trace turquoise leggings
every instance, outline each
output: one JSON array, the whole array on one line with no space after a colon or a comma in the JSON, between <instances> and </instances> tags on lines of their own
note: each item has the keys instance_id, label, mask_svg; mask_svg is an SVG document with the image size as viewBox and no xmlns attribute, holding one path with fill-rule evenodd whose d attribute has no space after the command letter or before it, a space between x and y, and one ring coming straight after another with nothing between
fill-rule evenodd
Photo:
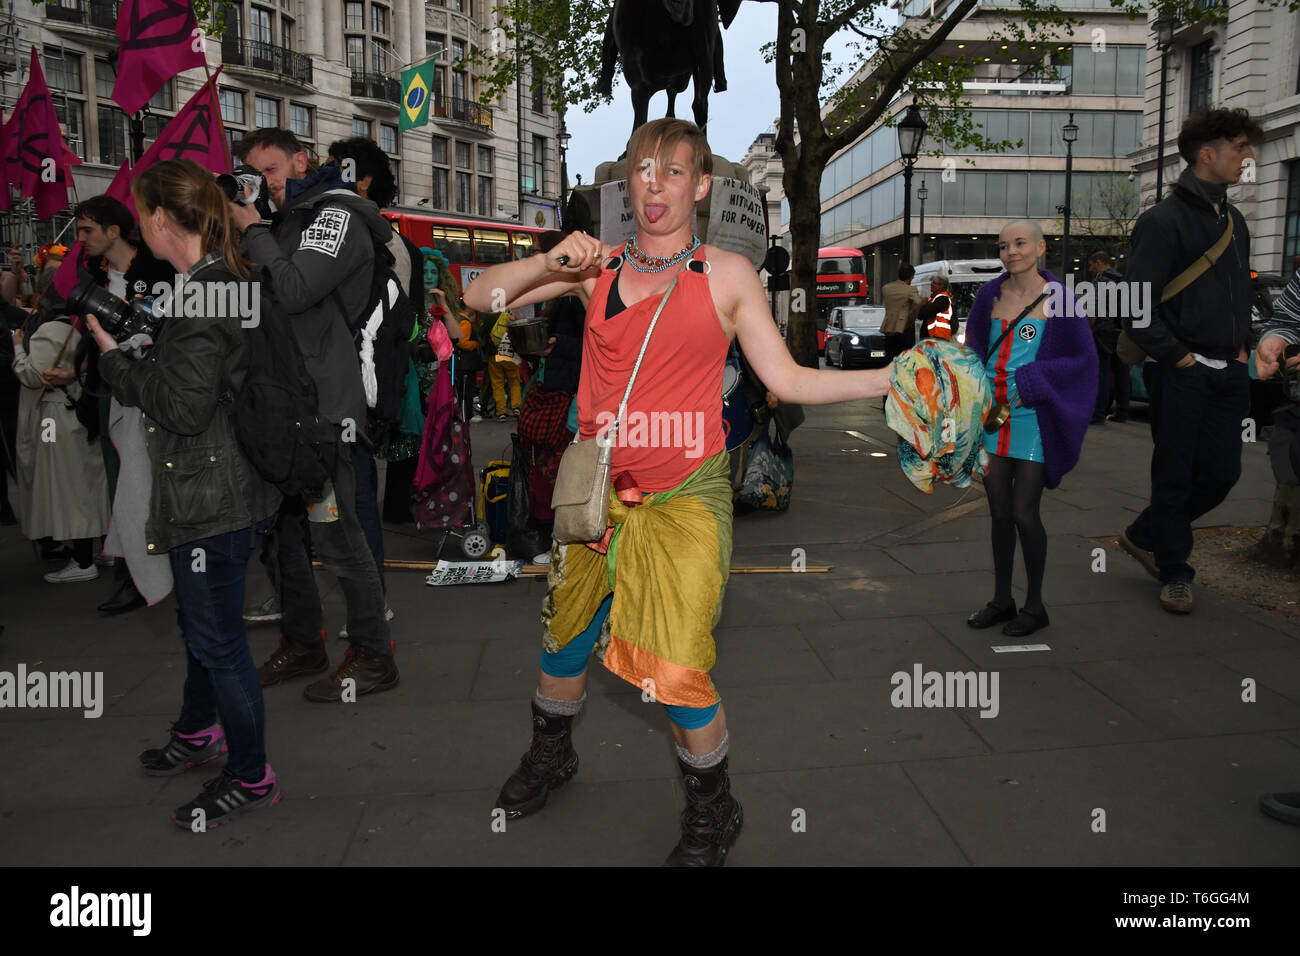
<instances>
[{"instance_id":1,"label":"turquoise leggings","mask_svg":"<svg viewBox=\"0 0 1300 956\"><path fill-rule=\"evenodd\" d=\"M541 668L544 673L556 678L574 678L584 673L592 650L610 610L612 599L612 594L605 598L587 628L557 653L542 652L541 659ZM709 724L714 718L721 704L716 703L708 707L696 708L672 705L665 705L669 719L682 729L699 729Z\"/></svg>"}]
</instances>

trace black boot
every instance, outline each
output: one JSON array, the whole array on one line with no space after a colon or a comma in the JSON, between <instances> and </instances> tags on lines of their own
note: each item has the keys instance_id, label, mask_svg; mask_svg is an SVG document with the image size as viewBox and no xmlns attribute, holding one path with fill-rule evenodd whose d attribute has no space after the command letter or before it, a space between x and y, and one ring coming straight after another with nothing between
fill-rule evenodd
<instances>
[{"instance_id":1,"label":"black boot","mask_svg":"<svg viewBox=\"0 0 1300 956\"><path fill-rule=\"evenodd\" d=\"M507 819L514 819L535 813L545 805L550 791L558 789L576 773L579 763L571 738L571 728L574 717L549 714L541 709L535 700L532 704L534 732L529 751L522 757L519 768L507 781L499 794L497 806L506 811Z\"/></svg>"},{"instance_id":2,"label":"black boot","mask_svg":"<svg viewBox=\"0 0 1300 956\"><path fill-rule=\"evenodd\" d=\"M129 574L111 598L97 607L100 612L111 615L125 613L145 606L147 602L137 589Z\"/></svg>"},{"instance_id":3,"label":"black boot","mask_svg":"<svg viewBox=\"0 0 1300 956\"><path fill-rule=\"evenodd\" d=\"M735 843L743 824L743 813L740 803L730 794L730 783L727 771L728 758L724 757L719 764L708 768L695 768L678 759L686 792L686 807L682 814L682 837L663 865L676 867L695 866L724 866L727 852Z\"/></svg>"}]
</instances>

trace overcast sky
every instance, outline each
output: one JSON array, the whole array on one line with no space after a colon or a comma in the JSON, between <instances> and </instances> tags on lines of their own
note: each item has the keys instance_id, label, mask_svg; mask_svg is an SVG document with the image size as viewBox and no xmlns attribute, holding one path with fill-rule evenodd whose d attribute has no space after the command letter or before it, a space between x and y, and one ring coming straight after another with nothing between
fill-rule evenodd
<instances>
[{"instance_id":1,"label":"overcast sky","mask_svg":"<svg viewBox=\"0 0 1300 956\"><path fill-rule=\"evenodd\" d=\"M779 100L773 65L764 61L758 49L776 35L777 5L765 3L743 3L731 27L723 31L727 92L709 94L708 140L714 152L738 163L756 136L769 128L779 115ZM571 109L565 121L572 137L567 155L570 184L575 184L579 172L584 183L592 183L596 164L619 157L632 130L633 112L629 89L620 72L616 78L613 102L589 113ZM675 100L678 117L692 120L693 87L689 87ZM667 95L660 91L651 99L648 119L666 116Z\"/></svg>"}]
</instances>

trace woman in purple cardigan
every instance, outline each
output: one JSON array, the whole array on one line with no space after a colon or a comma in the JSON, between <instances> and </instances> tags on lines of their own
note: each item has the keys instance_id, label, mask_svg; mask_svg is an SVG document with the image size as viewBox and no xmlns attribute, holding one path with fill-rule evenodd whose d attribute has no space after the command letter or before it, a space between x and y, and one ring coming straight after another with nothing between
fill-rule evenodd
<instances>
[{"instance_id":1,"label":"woman in purple cardigan","mask_svg":"<svg viewBox=\"0 0 1300 956\"><path fill-rule=\"evenodd\" d=\"M1007 272L983 287L975 299L967 322L965 344L985 359L985 367L994 391L994 402L1011 405L1011 416L996 432L986 432L985 445L989 458L984 481L992 519L992 541L996 582L994 599L967 620L972 628L987 628L1004 621L1003 634L1023 637L1049 624L1041 593L1048 539L1038 510L1043 488L1057 488L1063 475L1076 465L1097 394L1096 353L1088 321L1058 278L1036 267L1047 247L1040 226L1027 220L1008 224L1000 234L999 253ZM1028 584L1024 608L1018 612L1010 590L1017 532L1025 560Z\"/></svg>"}]
</instances>

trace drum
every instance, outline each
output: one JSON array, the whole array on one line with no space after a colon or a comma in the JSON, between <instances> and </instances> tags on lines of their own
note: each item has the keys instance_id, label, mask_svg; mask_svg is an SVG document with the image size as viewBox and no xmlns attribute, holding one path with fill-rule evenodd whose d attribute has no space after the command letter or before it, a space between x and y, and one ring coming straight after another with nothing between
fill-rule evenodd
<instances>
[{"instance_id":1,"label":"drum","mask_svg":"<svg viewBox=\"0 0 1300 956\"><path fill-rule=\"evenodd\" d=\"M509 323L508 328L511 345L518 354L525 355L538 355L546 350L549 338L549 318L541 316L516 320Z\"/></svg>"}]
</instances>

